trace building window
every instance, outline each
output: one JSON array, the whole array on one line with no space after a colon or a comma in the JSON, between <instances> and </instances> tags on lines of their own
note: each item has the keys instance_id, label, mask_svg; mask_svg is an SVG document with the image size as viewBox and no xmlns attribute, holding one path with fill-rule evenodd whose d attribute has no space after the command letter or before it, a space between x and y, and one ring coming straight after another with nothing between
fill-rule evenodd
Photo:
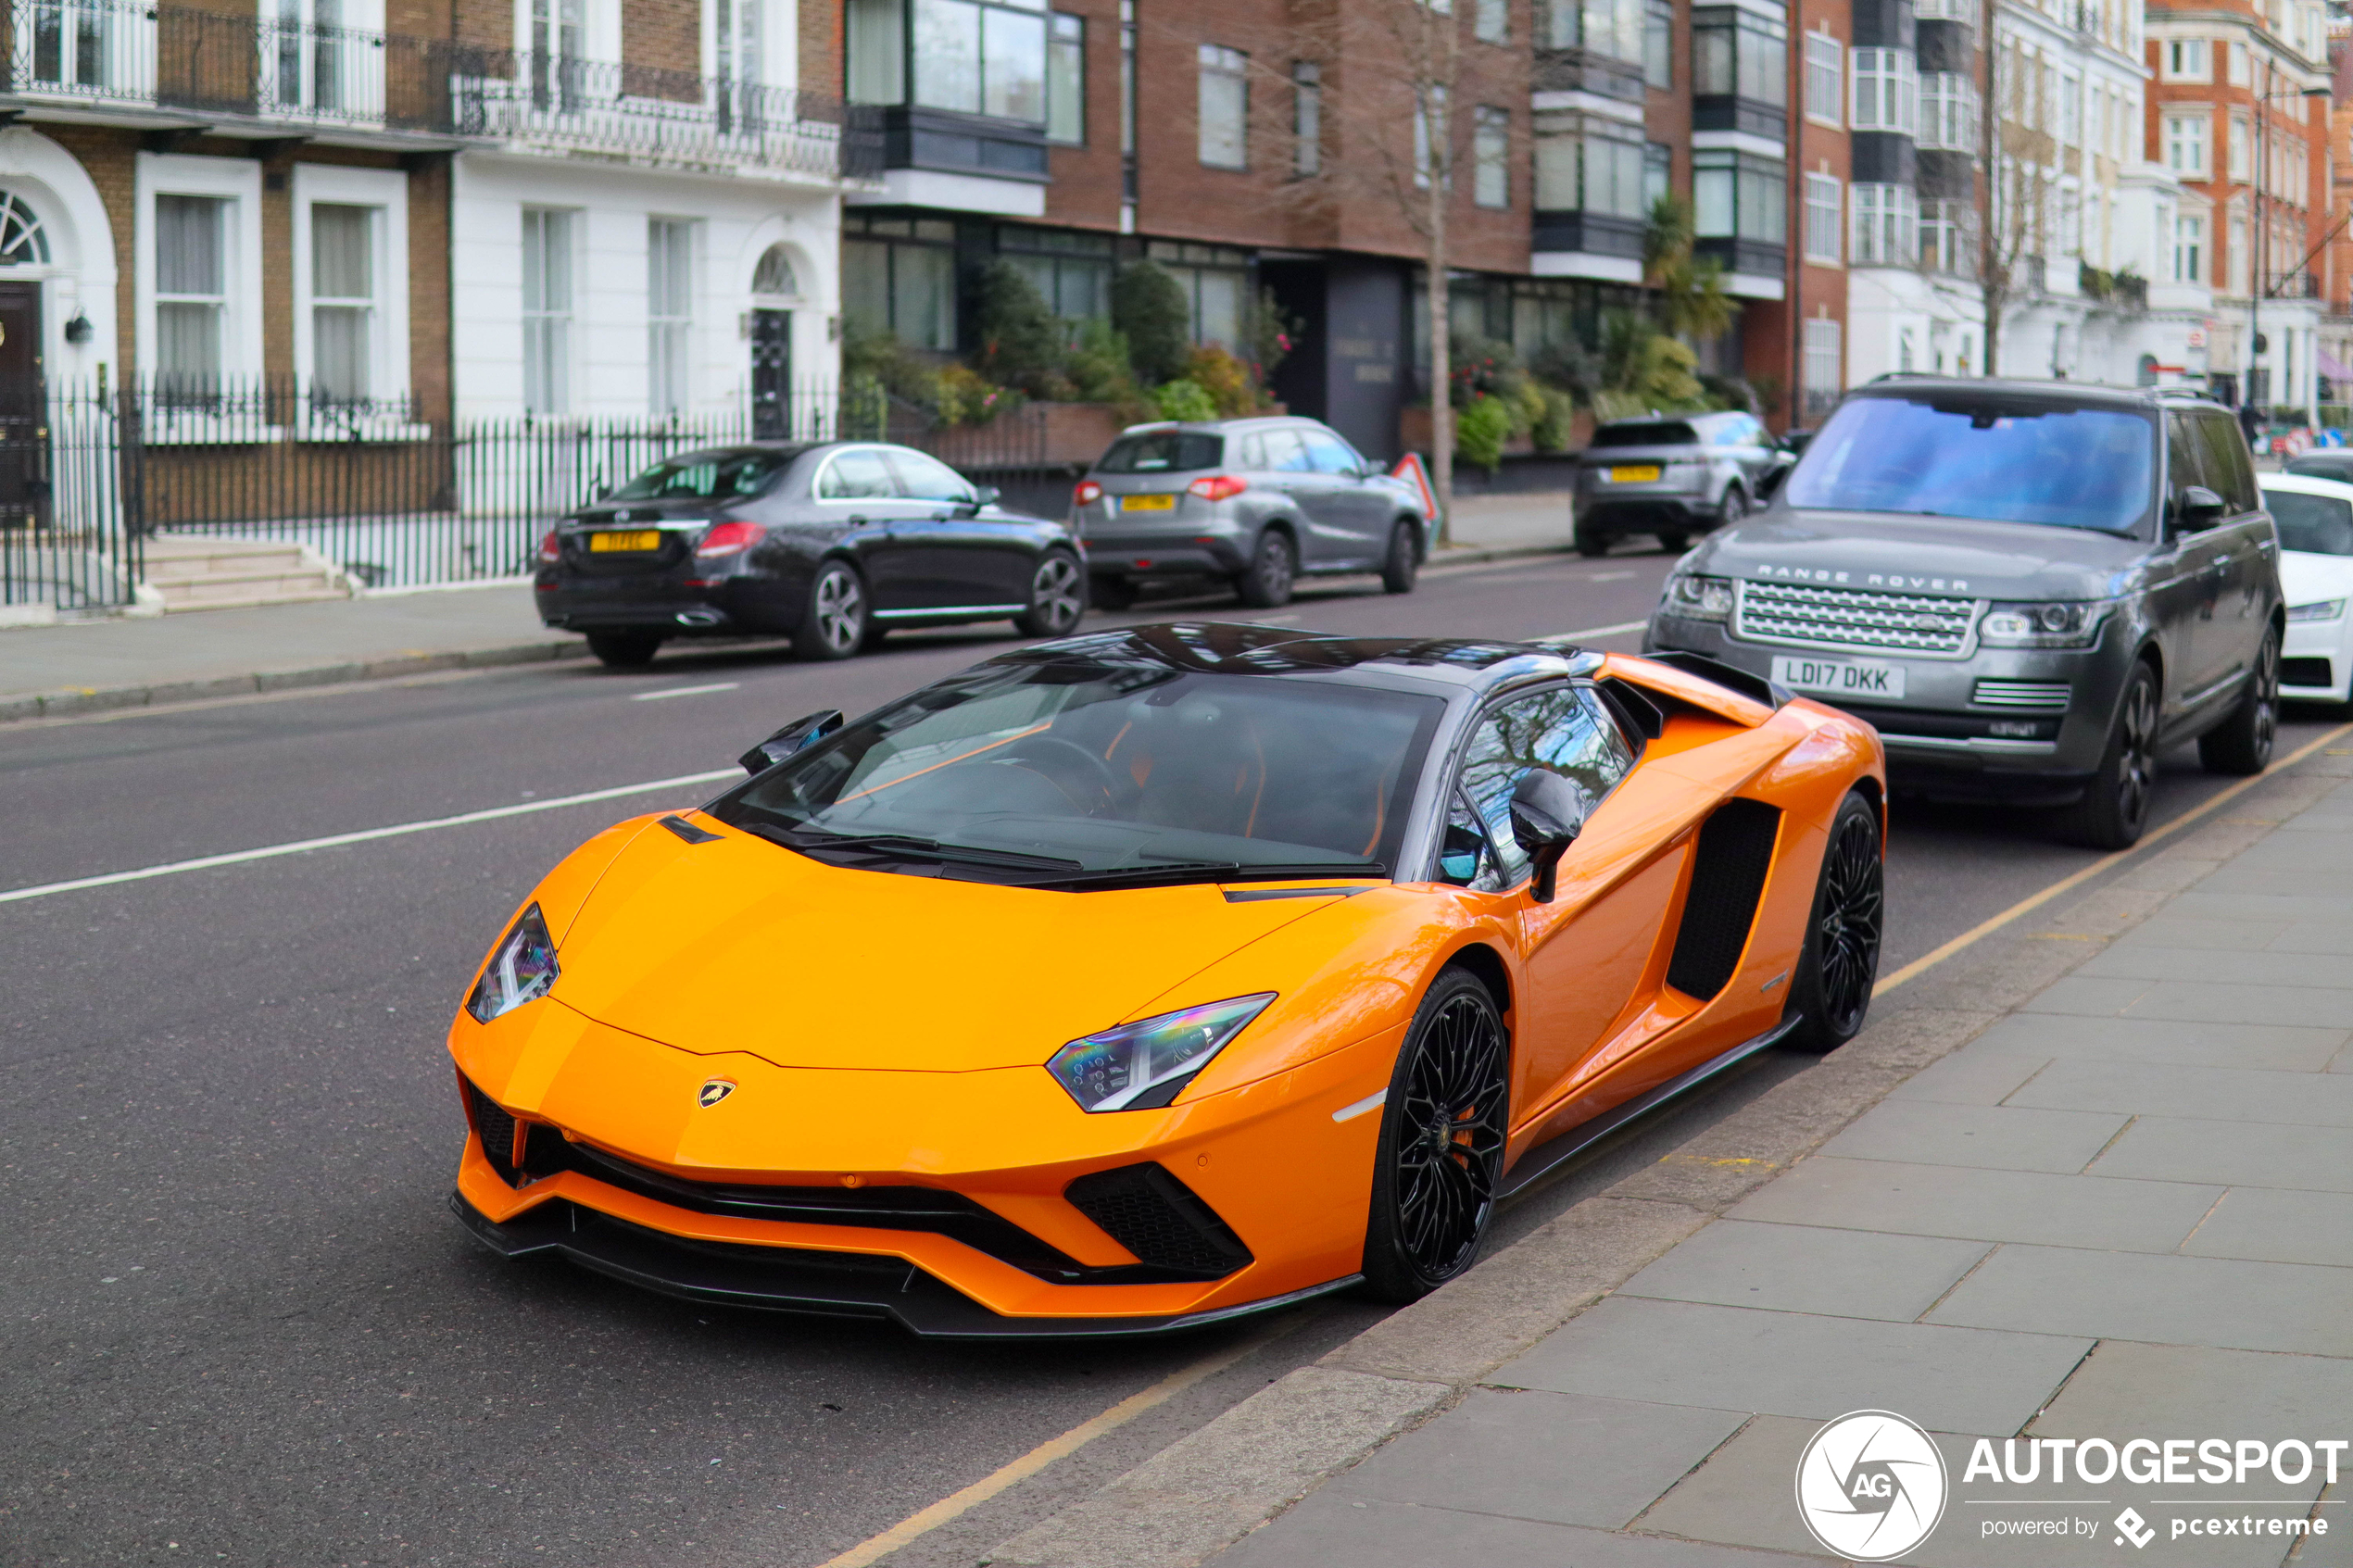
<instances>
[{"instance_id":1,"label":"building window","mask_svg":"<svg viewBox=\"0 0 2353 1568\"><path fill-rule=\"evenodd\" d=\"M1804 393L1803 416L1810 422L1818 424L1837 402L1842 385L1842 324L1833 319L1811 318L1804 321L1802 378Z\"/></svg>"},{"instance_id":2,"label":"building window","mask_svg":"<svg viewBox=\"0 0 2353 1568\"><path fill-rule=\"evenodd\" d=\"M2160 50L2160 61L2165 80L2177 82L2207 82L2210 74L2208 40L2200 38L2175 38L2164 41Z\"/></svg>"},{"instance_id":3,"label":"building window","mask_svg":"<svg viewBox=\"0 0 2353 1568\"><path fill-rule=\"evenodd\" d=\"M1704 96L1734 96L1764 105L1782 107L1787 102L1786 27L1781 23L1745 10L1710 9L1692 13L1693 94Z\"/></svg>"},{"instance_id":4,"label":"building window","mask_svg":"<svg viewBox=\"0 0 2353 1568\"><path fill-rule=\"evenodd\" d=\"M1137 193L1135 164L1137 150L1137 36L1134 16L1135 0L1121 0L1120 116L1120 144L1124 166L1123 195L1126 201L1135 201Z\"/></svg>"},{"instance_id":5,"label":"building window","mask_svg":"<svg viewBox=\"0 0 2353 1568\"><path fill-rule=\"evenodd\" d=\"M1978 19L1976 0L1919 0L1915 8L1916 19L1957 21L1974 26Z\"/></svg>"},{"instance_id":6,"label":"building window","mask_svg":"<svg viewBox=\"0 0 2353 1568\"><path fill-rule=\"evenodd\" d=\"M216 395L224 366L229 274L229 199L160 194L155 198L157 351L154 364L157 384L169 395Z\"/></svg>"},{"instance_id":7,"label":"building window","mask_svg":"<svg viewBox=\"0 0 2353 1568\"><path fill-rule=\"evenodd\" d=\"M1632 63L1642 61L1647 20L1647 0L1549 0L1546 44L1552 48L1582 50Z\"/></svg>"},{"instance_id":8,"label":"building window","mask_svg":"<svg viewBox=\"0 0 2353 1568\"><path fill-rule=\"evenodd\" d=\"M905 103L905 0L846 0L845 16L847 56L846 82L848 95L852 102L894 105Z\"/></svg>"},{"instance_id":9,"label":"building window","mask_svg":"<svg viewBox=\"0 0 2353 1568\"><path fill-rule=\"evenodd\" d=\"M1849 254L1855 266L1913 266L1916 253L1917 200L1910 186L1857 182L1851 187L1852 236Z\"/></svg>"},{"instance_id":10,"label":"building window","mask_svg":"<svg viewBox=\"0 0 2353 1568\"><path fill-rule=\"evenodd\" d=\"M1809 119L1834 126L1843 125L1842 79L1843 48L1836 38L1811 32L1805 37L1805 112Z\"/></svg>"},{"instance_id":11,"label":"building window","mask_svg":"<svg viewBox=\"0 0 2353 1568\"><path fill-rule=\"evenodd\" d=\"M524 406L528 413L545 415L564 414L570 408L574 213L565 210L525 208L522 213L523 258L522 299Z\"/></svg>"},{"instance_id":12,"label":"building window","mask_svg":"<svg viewBox=\"0 0 2353 1568\"><path fill-rule=\"evenodd\" d=\"M1475 111L1474 147L1474 202L1478 207L1503 209L1509 207L1509 115L1502 108L1481 107Z\"/></svg>"},{"instance_id":13,"label":"building window","mask_svg":"<svg viewBox=\"0 0 2353 1568\"><path fill-rule=\"evenodd\" d=\"M1057 318L1069 324L1109 318L1114 240L1107 234L1003 225L996 231L999 256L1028 278Z\"/></svg>"},{"instance_id":14,"label":"building window","mask_svg":"<svg viewBox=\"0 0 2353 1568\"><path fill-rule=\"evenodd\" d=\"M1175 277L1186 294L1190 309L1190 324L1194 343L1234 348L1240 344L1248 293L1249 254L1227 247L1176 242L1152 242L1147 253Z\"/></svg>"},{"instance_id":15,"label":"building window","mask_svg":"<svg viewBox=\"0 0 2353 1568\"><path fill-rule=\"evenodd\" d=\"M1509 10L1508 0L1478 0L1474 20L1475 36L1484 42L1499 44L1507 41L1509 31L1508 21Z\"/></svg>"},{"instance_id":16,"label":"building window","mask_svg":"<svg viewBox=\"0 0 2353 1568\"><path fill-rule=\"evenodd\" d=\"M2228 45L2228 81L2231 85L2244 87L2251 85L2250 56L2245 41L2233 40Z\"/></svg>"},{"instance_id":17,"label":"building window","mask_svg":"<svg viewBox=\"0 0 2353 1568\"><path fill-rule=\"evenodd\" d=\"M1964 73L1926 73L1919 78L1919 104L1918 144L1922 148L1971 151L1977 144L1975 84Z\"/></svg>"},{"instance_id":18,"label":"building window","mask_svg":"<svg viewBox=\"0 0 2353 1568\"><path fill-rule=\"evenodd\" d=\"M2066 145L2074 146L2082 144L2082 82L2073 76L2062 76L2059 84L2059 114L2058 139Z\"/></svg>"},{"instance_id":19,"label":"building window","mask_svg":"<svg viewBox=\"0 0 2353 1568\"><path fill-rule=\"evenodd\" d=\"M377 305L376 232L379 221L378 208L321 201L310 206L312 396L324 403L353 404L368 400L373 390L372 349Z\"/></svg>"},{"instance_id":20,"label":"building window","mask_svg":"<svg viewBox=\"0 0 2353 1568\"><path fill-rule=\"evenodd\" d=\"M1320 67L1316 62L1297 61L1292 69L1293 100L1294 175L1303 178L1315 176L1321 172L1321 88Z\"/></svg>"},{"instance_id":21,"label":"building window","mask_svg":"<svg viewBox=\"0 0 2353 1568\"><path fill-rule=\"evenodd\" d=\"M1853 51L1853 96L1850 122L1853 131L1880 132L1911 135L1917 133L1918 85L1915 57L1910 50L1858 47Z\"/></svg>"},{"instance_id":22,"label":"building window","mask_svg":"<svg viewBox=\"0 0 2353 1568\"><path fill-rule=\"evenodd\" d=\"M852 214L843 217L842 281L844 317L853 329L875 334L887 334L913 348L942 352L953 351L958 346L954 254L955 225L950 220L870 218Z\"/></svg>"},{"instance_id":23,"label":"building window","mask_svg":"<svg viewBox=\"0 0 2353 1568\"><path fill-rule=\"evenodd\" d=\"M2211 115L2202 111L2192 114L2167 114L2164 119L2167 167L2178 174L2204 179L2208 169L2208 146Z\"/></svg>"},{"instance_id":24,"label":"building window","mask_svg":"<svg viewBox=\"0 0 2353 1568\"><path fill-rule=\"evenodd\" d=\"M1239 169L1246 167L1247 56L1239 51L1212 44L1199 45L1198 116L1199 119L1199 161L1206 167Z\"/></svg>"},{"instance_id":25,"label":"building window","mask_svg":"<svg viewBox=\"0 0 2353 1568\"><path fill-rule=\"evenodd\" d=\"M692 282L693 223L682 220L650 219L648 224L648 368L650 410L658 415L682 412L688 404Z\"/></svg>"},{"instance_id":26,"label":"building window","mask_svg":"<svg viewBox=\"0 0 2353 1568\"><path fill-rule=\"evenodd\" d=\"M1645 20L1643 61L1646 86L1657 89L1671 89L1673 85L1672 57L1673 8L1660 0L1648 0Z\"/></svg>"},{"instance_id":27,"label":"building window","mask_svg":"<svg viewBox=\"0 0 2353 1568\"><path fill-rule=\"evenodd\" d=\"M1973 206L1963 198L1932 198L1919 203L1919 264L1930 271L1957 277L1975 275Z\"/></svg>"},{"instance_id":28,"label":"building window","mask_svg":"<svg viewBox=\"0 0 2353 1568\"><path fill-rule=\"evenodd\" d=\"M2243 211L2233 211L2229 217L2228 293L2242 296L2248 295L2251 268L2250 234L2246 217Z\"/></svg>"},{"instance_id":29,"label":"building window","mask_svg":"<svg viewBox=\"0 0 2353 1568\"><path fill-rule=\"evenodd\" d=\"M1540 211L1574 211L1639 220L1646 211L1645 187L1647 150L1637 128L1611 119L1569 113L1540 116L1535 131L1535 205Z\"/></svg>"},{"instance_id":30,"label":"building window","mask_svg":"<svg viewBox=\"0 0 2353 1568\"><path fill-rule=\"evenodd\" d=\"M850 0L846 8L849 59L847 75L851 98L861 102L895 104L908 101L907 82L912 75L913 101L917 106L1044 125L1047 114L1047 19L1040 5L997 5L970 0Z\"/></svg>"},{"instance_id":31,"label":"building window","mask_svg":"<svg viewBox=\"0 0 2353 1568\"><path fill-rule=\"evenodd\" d=\"M1071 144L1083 144L1086 138L1085 93L1085 21L1077 16L1055 12L1050 19L1046 90L1047 110L1047 133L1050 140Z\"/></svg>"},{"instance_id":32,"label":"building window","mask_svg":"<svg viewBox=\"0 0 2353 1568\"><path fill-rule=\"evenodd\" d=\"M1834 266L1842 260L1842 182L1830 174L1809 173L1805 178L1806 221L1804 234L1805 257L1807 261Z\"/></svg>"},{"instance_id":33,"label":"building window","mask_svg":"<svg viewBox=\"0 0 2353 1568\"><path fill-rule=\"evenodd\" d=\"M2233 112L2229 120L2227 163L2229 177L2234 181L2246 182L2251 178L2250 141L2250 124L2244 115Z\"/></svg>"},{"instance_id":34,"label":"building window","mask_svg":"<svg viewBox=\"0 0 2353 1568\"><path fill-rule=\"evenodd\" d=\"M1692 153L1694 234L1701 239L1730 239L1777 245L1786 245L1786 163L1725 149L1702 149Z\"/></svg>"},{"instance_id":35,"label":"building window","mask_svg":"<svg viewBox=\"0 0 2353 1568\"><path fill-rule=\"evenodd\" d=\"M51 259L47 234L36 212L19 196L0 189L0 265L44 265Z\"/></svg>"},{"instance_id":36,"label":"building window","mask_svg":"<svg viewBox=\"0 0 2353 1568\"><path fill-rule=\"evenodd\" d=\"M1447 90L1443 85L1430 84L1422 89L1428 95L1426 100L1417 97L1413 119L1413 152L1416 186L1428 189L1434 169L1438 170L1448 188L1452 189L1452 145L1442 144L1432 135L1433 121L1442 136L1452 130L1447 109Z\"/></svg>"},{"instance_id":37,"label":"building window","mask_svg":"<svg viewBox=\"0 0 2353 1568\"><path fill-rule=\"evenodd\" d=\"M1670 144L1646 143L1643 149L1643 179L1642 193L1643 209L1646 214L1655 207L1656 203L1670 193L1672 186L1672 147Z\"/></svg>"}]
</instances>

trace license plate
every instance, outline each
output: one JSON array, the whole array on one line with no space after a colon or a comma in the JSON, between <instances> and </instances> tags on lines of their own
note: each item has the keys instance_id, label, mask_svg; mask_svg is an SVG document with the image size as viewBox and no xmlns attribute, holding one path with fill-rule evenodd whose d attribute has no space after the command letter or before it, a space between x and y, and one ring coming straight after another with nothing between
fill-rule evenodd
<instances>
[{"instance_id":1,"label":"license plate","mask_svg":"<svg viewBox=\"0 0 2353 1568\"><path fill-rule=\"evenodd\" d=\"M660 549L661 539L660 531L602 532L590 534L589 546L591 553L648 552Z\"/></svg>"},{"instance_id":2,"label":"license plate","mask_svg":"<svg viewBox=\"0 0 2353 1568\"><path fill-rule=\"evenodd\" d=\"M1906 671L1902 665L1881 660L1849 660L1775 656L1772 667L1773 680L1791 689L1852 697L1900 699L1906 696Z\"/></svg>"},{"instance_id":3,"label":"license plate","mask_svg":"<svg viewBox=\"0 0 2353 1568\"><path fill-rule=\"evenodd\" d=\"M1660 480L1662 470L1658 465L1615 466L1608 470L1611 483L1652 483Z\"/></svg>"},{"instance_id":4,"label":"license plate","mask_svg":"<svg viewBox=\"0 0 2353 1568\"><path fill-rule=\"evenodd\" d=\"M1121 497L1122 511L1172 511L1176 506L1176 495L1157 493L1157 495L1131 495Z\"/></svg>"}]
</instances>

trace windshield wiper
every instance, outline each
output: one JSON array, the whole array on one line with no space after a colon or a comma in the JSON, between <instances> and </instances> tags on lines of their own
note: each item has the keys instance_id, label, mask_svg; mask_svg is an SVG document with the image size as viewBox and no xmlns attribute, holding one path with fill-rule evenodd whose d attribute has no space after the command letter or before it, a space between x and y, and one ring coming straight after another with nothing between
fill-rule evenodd
<instances>
[{"instance_id":1,"label":"windshield wiper","mask_svg":"<svg viewBox=\"0 0 2353 1568\"><path fill-rule=\"evenodd\" d=\"M911 856L950 863L1060 873L1083 872L1083 862L1061 858L949 844L918 836L894 834L840 834L815 829L795 830L753 823L748 830L801 853L865 852L889 857Z\"/></svg>"},{"instance_id":2,"label":"windshield wiper","mask_svg":"<svg viewBox=\"0 0 2353 1568\"><path fill-rule=\"evenodd\" d=\"M1389 868L1382 862L1365 861L1290 864L1223 861L1176 861L1104 868L1051 879L1041 885L1070 889L1184 884L1220 881L1298 880L1330 876L1361 878L1387 876Z\"/></svg>"}]
</instances>

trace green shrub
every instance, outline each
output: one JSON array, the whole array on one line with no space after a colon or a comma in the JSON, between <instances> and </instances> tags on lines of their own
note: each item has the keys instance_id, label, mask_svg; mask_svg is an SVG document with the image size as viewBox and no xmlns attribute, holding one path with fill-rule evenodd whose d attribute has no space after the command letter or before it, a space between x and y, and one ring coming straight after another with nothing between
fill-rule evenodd
<instances>
[{"instance_id":1,"label":"green shrub","mask_svg":"<svg viewBox=\"0 0 2353 1568\"><path fill-rule=\"evenodd\" d=\"M1544 386L1538 389L1542 410L1531 422L1531 442L1538 451L1556 453L1567 451L1573 440L1574 401L1568 393L1554 387Z\"/></svg>"},{"instance_id":2,"label":"green shrub","mask_svg":"<svg viewBox=\"0 0 2353 1568\"><path fill-rule=\"evenodd\" d=\"M1183 378L1202 388L1209 395L1216 410L1216 417L1236 418L1249 415L1259 409L1259 393L1247 366L1222 347L1209 344L1193 349L1188 358Z\"/></svg>"},{"instance_id":3,"label":"green shrub","mask_svg":"<svg viewBox=\"0 0 2353 1568\"><path fill-rule=\"evenodd\" d=\"M937 374L937 413L941 423L948 425L979 425L1022 406L1028 400L1020 390L994 384L963 364L950 364Z\"/></svg>"},{"instance_id":4,"label":"green shrub","mask_svg":"<svg viewBox=\"0 0 2353 1568\"><path fill-rule=\"evenodd\" d=\"M1189 422L1202 422L1218 419L1219 411L1212 394L1198 383L1184 377L1163 383L1150 394L1161 419Z\"/></svg>"},{"instance_id":5,"label":"green shrub","mask_svg":"<svg viewBox=\"0 0 2353 1568\"><path fill-rule=\"evenodd\" d=\"M1029 277L1011 263L1000 259L983 269L975 289L975 326L980 344L971 367L984 379L1041 396L1052 396L1068 384L1061 372L1064 352L1063 329Z\"/></svg>"},{"instance_id":6,"label":"green shrub","mask_svg":"<svg viewBox=\"0 0 2353 1568\"><path fill-rule=\"evenodd\" d=\"M1142 407L1142 396L1132 371L1127 340L1107 321L1096 318L1081 323L1076 345L1068 351L1063 370L1078 400L1109 403L1124 408Z\"/></svg>"},{"instance_id":7,"label":"green shrub","mask_svg":"<svg viewBox=\"0 0 2353 1568\"><path fill-rule=\"evenodd\" d=\"M1460 461L1483 469L1491 475L1500 468L1504 445L1512 431L1512 414L1504 398L1480 395L1455 415L1455 453Z\"/></svg>"},{"instance_id":8,"label":"green shrub","mask_svg":"<svg viewBox=\"0 0 2353 1568\"><path fill-rule=\"evenodd\" d=\"M1124 267L1114 278L1112 294L1113 325L1126 341L1135 375L1146 384L1154 385L1181 378L1191 349L1190 307L1183 286L1167 271L1148 258Z\"/></svg>"}]
</instances>

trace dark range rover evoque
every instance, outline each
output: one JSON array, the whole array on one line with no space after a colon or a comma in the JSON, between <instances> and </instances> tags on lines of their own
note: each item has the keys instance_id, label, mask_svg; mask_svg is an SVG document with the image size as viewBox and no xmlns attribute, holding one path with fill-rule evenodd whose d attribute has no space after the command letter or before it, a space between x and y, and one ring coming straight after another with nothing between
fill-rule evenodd
<instances>
[{"instance_id":1,"label":"dark range rover evoque","mask_svg":"<svg viewBox=\"0 0 2353 1568\"><path fill-rule=\"evenodd\" d=\"M1678 564L1650 624L1645 648L1697 651L1836 703L1880 728L1896 786L1934 797L2064 806L2071 834L2097 847L2123 847L2145 827L2158 752L2194 738L2209 771L2253 774L2269 763L2276 724L2283 616L2276 539L2241 431L2229 409L2187 395L2056 383L1888 378L1849 395L1812 443L1768 510L1705 539Z\"/></svg>"}]
</instances>

